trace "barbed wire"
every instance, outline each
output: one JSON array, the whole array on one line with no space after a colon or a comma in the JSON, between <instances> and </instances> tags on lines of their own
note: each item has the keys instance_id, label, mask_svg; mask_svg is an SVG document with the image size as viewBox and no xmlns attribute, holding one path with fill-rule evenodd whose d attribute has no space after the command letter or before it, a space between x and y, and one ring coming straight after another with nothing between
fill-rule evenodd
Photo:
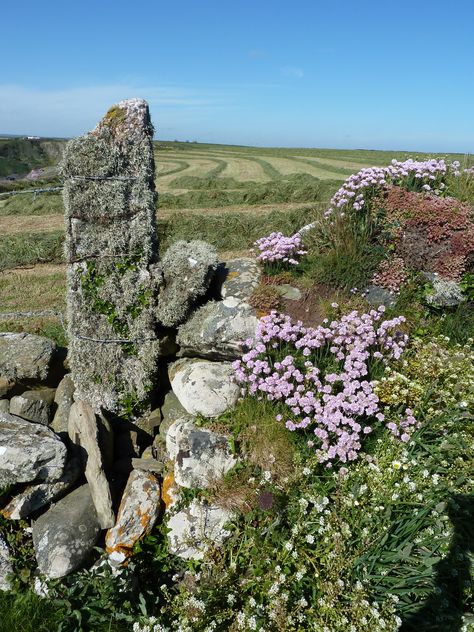
<instances>
[{"instance_id":1,"label":"barbed wire","mask_svg":"<svg viewBox=\"0 0 474 632\"><path fill-rule=\"evenodd\" d=\"M0 193L0 197L6 196L10 196L20 194L32 194L35 196L40 193L54 192L58 192L63 190L63 186L59 187L52 187L32 189L26 189Z\"/></svg>"},{"instance_id":2,"label":"barbed wire","mask_svg":"<svg viewBox=\"0 0 474 632\"><path fill-rule=\"evenodd\" d=\"M101 181L105 180L112 181L135 181L140 178L137 176L94 176L72 175L66 178L70 180ZM32 189L24 189L0 193L0 197L5 196L11 196L19 194L32 194L35 196L42 193L57 192L61 191L65 188L62 186L55 187L47 187Z\"/></svg>"}]
</instances>

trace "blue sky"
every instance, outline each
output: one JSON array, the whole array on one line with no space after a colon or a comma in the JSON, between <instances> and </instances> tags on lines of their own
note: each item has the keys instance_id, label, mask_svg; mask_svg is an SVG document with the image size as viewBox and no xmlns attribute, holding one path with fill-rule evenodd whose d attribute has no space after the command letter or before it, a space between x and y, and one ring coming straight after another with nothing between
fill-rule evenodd
<instances>
[{"instance_id":1,"label":"blue sky","mask_svg":"<svg viewBox=\"0 0 474 632\"><path fill-rule=\"evenodd\" d=\"M148 99L158 138L266 146L360 148L474 152L474 2L470 0L381 1L259 0L189 0L91 1L25 0L21 3L4 2L1 9L0 132L55 136L75 136L92 128L109 106L123 98L138 96Z\"/></svg>"}]
</instances>

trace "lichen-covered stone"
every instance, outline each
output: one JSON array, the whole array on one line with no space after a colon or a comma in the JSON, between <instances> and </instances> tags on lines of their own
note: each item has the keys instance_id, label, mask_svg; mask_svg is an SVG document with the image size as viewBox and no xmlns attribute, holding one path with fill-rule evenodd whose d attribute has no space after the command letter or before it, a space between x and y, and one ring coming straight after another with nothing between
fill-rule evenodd
<instances>
[{"instance_id":1,"label":"lichen-covered stone","mask_svg":"<svg viewBox=\"0 0 474 632\"><path fill-rule=\"evenodd\" d=\"M112 562L116 564L120 564L131 555L135 544L138 540L151 531L159 515L161 506L161 496L160 483L153 473L138 469L131 472L124 491L115 526L106 533L106 549Z\"/></svg>"},{"instance_id":2,"label":"lichen-covered stone","mask_svg":"<svg viewBox=\"0 0 474 632\"><path fill-rule=\"evenodd\" d=\"M59 479L63 473L67 455L67 448L57 435L46 426L30 422L8 413L0 413L0 488L17 483L37 481L54 481Z\"/></svg>"},{"instance_id":3,"label":"lichen-covered stone","mask_svg":"<svg viewBox=\"0 0 474 632\"><path fill-rule=\"evenodd\" d=\"M195 426L191 421L185 419L176 421L169 429L166 439L167 452L170 458L174 463L174 475L177 485L188 488L206 488L217 480L221 478L236 465L237 460L231 452L227 437L206 429Z\"/></svg>"},{"instance_id":4,"label":"lichen-covered stone","mask_svg":"<svg viewBox=\"0 0 474 632\"><path fill-rule=\"evenodd\" d=\"M283 298L288 300L297 301L302 299L302 293L300 289L289 284L283 284L279 285L274 286L276 292Z\"/></svg>"},{"instance_id":5,"label":"lichen-covered stone","mask_svg":"<svg viewBox=\"0 0 474 632\"><path fill-rule=\"evenodd\" d=\"M52 502L57 500L65 494L69 489L79 478L83 471L79 459L73 457L67 461L63 475L56 481L49 483L40 483L29 486L14 497L0 512L6 518L15 520L24 519Z\"/></svg>"},{"instance_id":6,"label":"lichen-covered stone","mask_svg":"<svg viewBox=\"0 0 474 632\"><path fill-rule=\"evenodd\" d=\"M179 328L178 332L177 341L180 346L179 356L195 356L213 359L237 359L242 353L243 347L242 342L255 336L258 320L255 310L245 302L233 303L236 299L232 297L221 301L212 301L204 305L193 314L190 319Z\"/></svg>"},{"instance_id":7,"label":"lichen-covered stone","mask_svg":"<svg viewBox=\"0 0 474 632\"><path fill-rule=\"evenodd\" d=\"M247 302L252 294L253 290L258 286L261 276L261 269L255 259L246 257L228 260L224 266L220 267L219 274L222 280L221 282L220 293L223 299L227 299L232 298L239 302Z\"/></svg>"},{"instance_id":8,"label":"lichen-covered stone","mask_svg":"<svg viewBox=\"0 0 474 632\"><path fill-rule=\"evenodd\" d=\"M77 401L71 406L68 428L70 438L73 443L81 448L83 458L85 466L85 474L100 524L103 529L109 528L115 524L115 518L112 508L112 499L109 484L104 469L103 457L99 443L99 428L95 414L91 406L85 402Z\"/></svg>"},{"instance_id":9,"label":"lichen-covered stone","mask_svg":"<svg viewBox=\"0 0 474 632\"><path fill-rule=\"evenodd\" d=\"M52 407L54 402L55 390L50 388L45 388L36 390L26 391L20 395L12 397L10 401L10 413L36 423L48 425L52 419Z\"/></svg>"},{"instance_id":10,"label":"lichen-covered stone","mask_svg":"<svg viewBox=\"0 0 474 632\"><path fill-rule=\"evenodd\" d=\"M240 389L234 380L234 373L231 363L223 362L211 362L202 360L183 358L170 365L169 371L172 388L180 403L190 415L202 415L208 417L216 417L234 406L240 394Z\"/></svg>"},{"instance_id":11,"label":"lichen-covered stone","mask_svg":"<svg viewBox=\"0 0 474 632\"><path fill-rule=\"evenodd\" d=\"M179 489L175 481L173 473L169 473L164 477L162 487L161 498L166 508L169 509L174 505L175 505L179 498Z\"/></svg>"},{"instance_id":12,"label":"lichen-covered stone","mask_svg":"<svg viewBox=\"0 0 474 632\"><path fill-rule=\"evenodd\" d=\"M9 575L13 574L13 568L12 564L11 557L8 545L2 534L0 532L0 590L5 591L9 591L11 588L11 583L9 579Z\"/></svg>"},{"instance_id":13,"label":"lichen-covered stone","mask_svg":"<svg viewBox=\"0 0 474 632\"><path fill-rule=\"evenodd\" d=\"M153 131L147 103L139 99L130 99L112 107L93 131L68 143L61 165L61 173L64 179L64 198L66 213L66 243L68 292L67 303L70 366L77 399L90 402L97 413L101 407L116 413L128 410L146 402L153 380L161 343L155 335L157 290L161 282L160 275L153 272L157 259L154 176Z\"/></svg>"},{"instance_id":14,"label":"lichen-covered stone","mask_svg":"<svg viewBox=\"0 0 474 632\"><path fill-rule=\"evenodd\" d=\"M52 429L59 434L63 433L67 435L68 429L68 424L70 408L73 402L74 390L74 385L70 375L68 373L61 381L57 387L54 400L57 406L51 425Z\"/></svg>"},{"instance_id":15,"label":"lichen-covered stone","mask_svg":"<svg viewBox=\"0 0 474 632\"><path fill-rule=\"evenodd\" d=\"M32 531L34 547L39 570L49 578L59 578L65 576L77 569L86 561L97 541L100 531L100 526L87 483L64 497L33 523Z\"/></svg>"},{"instance_id":16,"label":"lichen-covered stone","mask_svg":"<svg viewBox=\"0 0 474 632\"><path fill-rule=\"evenodd\" d=\"M10 410L10 401L7 399L0 399L0 412L7 412L7 414Z\"/></svg>"},{"instance_id":17,"label":"lichen-covered stone","mask_svg":"<svg viewBox=\"0 0 474 632\"><path fill-rule=\"evenodd\" d=\"M217 252L213 246L201 241L194 240L192 241L178 241L171 245L164 255L160 265L164 279L164 285L159 296L157 312L157 318L164 326L171 327L177 326L185 321L197 299L205 294L209 286L218 264Z\"/></svg>"},{"instance_id":18,"label":"lichen-covered stone","mask_svg":"<svg viewBox=\"0 0 474 632\"><path fill-rule=\"evenodd\" d=\"M364 294L364 298L370 305L378 307L378 306L383 305L387 307L393 307L396 302L396 297L386 289L380 286L372 284L365 289Z\"/></svg>"},{"instance_id":19,"label":"lichen-covered stone","mask_svg":"<svg viewBox=\"0 0 474 632\"><path fill-rule=\"evenodd\" d=\"M0 376L12 381L32 380L45 381L49 377L56 349L56 345L53 341L37 335L25 333L0 333Z\"/></svg>"},{"instance_id":20,"label":"lichen-covered stone","mask_svg":"<svg viewBox=\"0 0 474 632\"><path fill-rule=\"evenodd\" d=\"M195 499L189 506L171 516L167 524L169 529L168 536L171 553L185 559L201 560L210 546L219 546L231 533L225 529L225 525L232 517L232 513L216 506L205 504Z\"/></svg>"}]
</instances>

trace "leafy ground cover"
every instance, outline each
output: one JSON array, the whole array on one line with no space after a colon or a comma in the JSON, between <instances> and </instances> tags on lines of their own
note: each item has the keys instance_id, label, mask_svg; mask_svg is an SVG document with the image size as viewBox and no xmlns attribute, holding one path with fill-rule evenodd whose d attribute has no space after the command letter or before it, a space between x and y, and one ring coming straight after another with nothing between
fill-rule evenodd
<instances>
[{"instance_id":1,"label":"leafy ground cover","mask_svg":"<svg viewBox=\"0 0 474 632\"><path fill-rule=\"evenodd\" d=\"M177 631L292 631L355 632L370 630L445 632L474 629L472 568L474 536L474 502L472 491L474 396L474 354L473 261L465 241L456 240L456 233L471 234L473 197L473 174L443 167L427 173L424 167L396 167L365 172L346 182L333 197L332 212L325 216L317 209L264 215L173 215L158 223L163 245L188 235L209 240L222 249L255 247L265 271L264 282L254 293L254 305L268 313L235 369L244 393L235 410L203 425L227 432L240 464L208 490L186 490L177 509L197 497L233 510L235 517L227 526L230 536L221 548L211 548L202 561L185 562L168 554L166 520L136 547L136 554L120 579L105 571L100 575L83 571L63 581L51 582L46 602L28 589L31 548L28 535L17 529L6 536L23 561L17 570L17 593L0 596L0 607L9 612L0 629ZM406 212L419 226L440 207L446 231L433 241L442 247L418 266L394 236ZM462 268L456 268L462 299L457 306L434 307L423 266L462 254ZM287 282L301 289L304 298L292 308L295 314L311 308L307 324L276 313L287 305L274 288ZM385 274L393 300L387 310L369 307L362 289ZM392 269L386 275L382 264L396 256L403 260L403 275ZM374 164L388 165L387 156L374 153ZM218 185L199 181L202 190L219 191ZM298 228L313 221L313 230L299 235ZM347 160L361 160L360 152L348 152ZM174 152L195 150L170 143ZM295 155L310 158L314 154L292 150ZM335 152L318 155L336 161Z\"/></svg>"}]
</instances>

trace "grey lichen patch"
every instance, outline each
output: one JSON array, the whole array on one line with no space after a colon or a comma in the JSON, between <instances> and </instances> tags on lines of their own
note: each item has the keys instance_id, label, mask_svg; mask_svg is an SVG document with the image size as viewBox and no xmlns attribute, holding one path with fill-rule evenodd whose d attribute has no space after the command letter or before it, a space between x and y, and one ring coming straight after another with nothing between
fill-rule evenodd
<instances>
[{"instance_id":1,"label":"grey lichen patch","mask_svg":"<svg viewBox=\"0 0 474 632\"><path fill-rule=\"evenodd\" d=\"M199 240L187 241L180 240L171 245L166 252L160 265L164 280L164 285L159 296L157 318L164 326L173 327L183 323L189 315L198 298L203 296L208 289L218 265L217 253L214 247L207 243Z\"/></svg>"},{"instance_id":2,"label":"grey lichen patch","mask_svg":"<svg viewBox=\"0 0 474 632\"><path fill-rule=\"evenodd\" d=\"M143 405L152 387L161 341L155 336L156 314L156 300L162 276L155 271L157 259L153 145L153 130L146 101L132 99L113 106L94 130L85 136L68 143L61 166L64 183L64 198L66 213L66 257L68 264L68 295L67 306L71 371L77 398L90 402L97 412L101 408L120 413L128 410L131 394L138 405Z\"/></svg>"}]
</instances>

